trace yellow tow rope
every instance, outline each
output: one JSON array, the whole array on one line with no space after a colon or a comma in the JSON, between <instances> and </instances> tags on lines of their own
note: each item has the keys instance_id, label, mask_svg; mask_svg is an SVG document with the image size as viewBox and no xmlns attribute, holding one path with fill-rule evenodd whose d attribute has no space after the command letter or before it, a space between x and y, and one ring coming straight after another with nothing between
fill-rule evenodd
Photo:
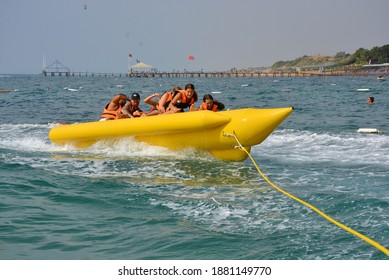
<instances>
[{"instance_id":1,"label":"yellow tow rope","mask_svg":"<svg viewBox=\"0 0 389 280\"><path fill-rule=\"evenodd\" d=\"M326 214L310 204L300 199L278 187L272 182L267 177L260 169L251 155L242 145L239 141L234 131L233 134L224 133L224 136L230 137L234 137L238 145L234 148L238 148L246 153L250 159L253 163L259 173L263 178L267 182L274 188L280 192L311 209L329 221L348 232L358 237L379 250L388 256L389 256L389 250L380 244L364 235L346 226L327 215Z\"/></svg>"}]
</instances>

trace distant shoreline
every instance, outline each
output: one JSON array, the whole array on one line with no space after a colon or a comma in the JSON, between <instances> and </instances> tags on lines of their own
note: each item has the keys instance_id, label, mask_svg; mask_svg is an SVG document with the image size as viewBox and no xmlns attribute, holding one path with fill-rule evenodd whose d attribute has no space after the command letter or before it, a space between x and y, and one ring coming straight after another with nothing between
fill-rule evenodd
<instances>
[{"instance_id":1,"label":"distant shoreline","mask_svg":"<svg viewBox=\"0 0 389 280\"><path fill-rule=\"evenodd\" d=\"M261 71L246 70L230 71L208 71L210 72L202 71L141 71L125 73L126 72L83 72L79 71L57 72L44 71L41 73L19 74L21 73L0 73L0 78L4 78L13 75L41 75L47 77L259 77L257 78L266 77L298 77L321 76L382 76L389 77L389 73L385 70L371 70L363 69L355 70L331 69L322 71L318 70L290 71L284 70L273 70L268 69Z\"/></svg>"},{"instance_id":2,"label":"distant shoreline","mask_svg":"<svg viewBox=\"0 0 389 280\"><path fill-rule=\"evenodd\" d=\"M201 71L170 72L150 71L142 71L126 73L101 73L79 72L43 72L43 76L52 77L58 76L69 77L161 77L159 78L168 77L194 77L199 78L203 77L208 78L251 77L255 77L259 78L264 77L298 77L321 76L379 76L383 75L385 76L389 75L380 71L365 71L367 70L352 71L338 70L334 69L325 71L313 70L301 71L297 72L277 71L268 71L264 72L258 71L247 72L237 71L236 72L220 71L207 72Z\"/></svg>"}]
</instances>

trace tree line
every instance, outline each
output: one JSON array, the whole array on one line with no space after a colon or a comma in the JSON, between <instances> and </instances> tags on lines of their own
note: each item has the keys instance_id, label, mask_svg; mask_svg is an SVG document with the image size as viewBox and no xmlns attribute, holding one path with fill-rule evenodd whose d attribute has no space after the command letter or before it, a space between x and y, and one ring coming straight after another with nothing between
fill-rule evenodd
<instances>
[{"instance_id":1,"label":"tree line","mask_svg":"<svg viewBox=\"0 0 389 280\"><path fill-rule=\"evenodd\" d=\"M354 63L357 64L378 64L387 63L389 58L389 45L385 45L381 47L373 47L372 49L368 50L369 49L360 48L353 54L353 58L355 59Z\"/></svg>"},{"instance_id":2,"label":"tree line","mask_svg":"<svg viewBox=\"0 0 389 280\"><path fill-rule=\"evenodd\" d=\"M335 56L323 56L319 58L314 58L306 55L295 59L291 61L279 61L273 64L271 68L288 67L294 67L298 66L301 67L315 65L331 64L332 67L338 67L350 65L380 64L389 62L389 44L381 47L376 46L371 49L360 48L353 53L354 54L349 54L343 51L338 52ZM327 60L328 61L323 61L323 57Z\"/></svg>"}]
</instances>

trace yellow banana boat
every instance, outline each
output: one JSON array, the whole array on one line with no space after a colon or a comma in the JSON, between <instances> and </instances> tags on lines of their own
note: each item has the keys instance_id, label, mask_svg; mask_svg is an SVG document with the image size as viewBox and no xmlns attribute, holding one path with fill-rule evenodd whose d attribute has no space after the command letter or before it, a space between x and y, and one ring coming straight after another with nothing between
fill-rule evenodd
<instances>
[{"instance_id":1,"label":"yellow banana boat","mask_svg":"<svg viewBox=\"0 0 389 280\"><path fill-rule=\"evenodd\" d=\"M244 151L234 148L238 145L235 139L226 135L235 134L243 146L249 151L253 145L262 143L278 125L294 110L291 106L286 108L254 109L252 108L215 112L205 110L173 114L166 114L155 116L123 119L111 121L81 123L54 127L50 130L49 135L50 140L58 145L70 144L80 148L88 147L101 140L114 140L126 137L132 137L138 141L145 142L152 145L161 146L173 149L180 149L191 147L201 150L207 150L216 158L222 160L242 161L248 157Z\"/></svg>"}]
</instances>

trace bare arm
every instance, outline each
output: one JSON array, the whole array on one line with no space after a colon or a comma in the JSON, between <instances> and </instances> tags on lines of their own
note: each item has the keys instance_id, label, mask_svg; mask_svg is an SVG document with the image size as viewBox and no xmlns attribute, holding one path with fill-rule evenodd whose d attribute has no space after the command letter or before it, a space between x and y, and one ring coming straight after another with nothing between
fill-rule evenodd
<instances>
[{"instance_id":1,"label":"bare arm","mask_svg":"<svg viewBox=\"0 0 389 280\"><path fill-rule=\"evenodd\" d=\"M167 103L168 93L165 93L165 95L164 93L159 101L159 109L161 113L164 113L166 111L164 105L165 107L166 101Z\"/></svg>"},{"instance_id":2,"label":"bare arm","mask_svg":"<svg viewBox=\"0 0 389 280\"><path fill-rule=\"evenodd\" d=\"M113 111L118 110L119 106L119 104L121 97L120 95L117 95L113 97L113 98L108 105L107 109Z\"/></svg>"},{"instance_id":3,"label":"bare arm","mask_svg":"<svg viewBox=\"0 0 389 280\"><path fill-rule=\"evenodd\" d=\"M152 106L156 106L159 102L157 102L153 100L151 100L155 97L160 98L160 94L159 93L155 93L149 96L144 99L144 103L148 104Z\"/></svg>"},{"instance_id":4,"label":"bare arm","mask_svg":"<svg viewBox=\"0 0 389 280\"><path fill-rule=\"evenodd\" d=\"M123 108L122 109L122 115L129 116L127 117L134 118L134 117L130 112L131 102L127 102Z\"/></svg>"}]
</instances>

